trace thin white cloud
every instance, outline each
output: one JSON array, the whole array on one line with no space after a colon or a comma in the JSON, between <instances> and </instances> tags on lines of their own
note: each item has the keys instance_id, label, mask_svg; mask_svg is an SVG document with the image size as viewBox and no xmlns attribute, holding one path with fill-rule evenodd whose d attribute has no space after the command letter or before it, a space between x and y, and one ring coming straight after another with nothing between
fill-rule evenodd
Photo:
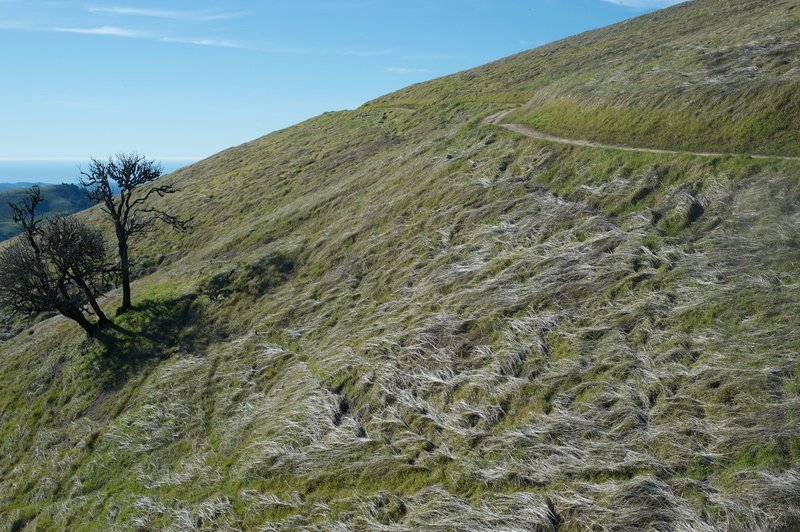
<instances>
[{"instance_id":1,"label":"thin white cloud","mask_svg":"<svg viewBox=\"0 0 800 532\"><path fill-rule=\"evenodd\" d=\"M170 19L188 21L214 21L239 17L244 14L240 12L233 13L225 12L219 12L207 10L199 11L171 10L167 10L147 8L140 8L123 6L109 7L101 7L91 6L86 9L91 13L102 14L107 14Z\"/></svg>"},{"instance_id":2,"label":"thin white cloud","mask_svg":"<svg viewBox=\"0 0 800 532\"><path fill-rule=\"evenodd\" d=\"M261 53L281 55L351 56L358 57L377 57L395 54L395 50L337 48L333 47L323 47L267 46L224 39L199 37L189 37L175 36L123 27L109 25L89 27L40 27L11 23L0 22L0 30L26 31L73 34L125 38L142 39L166 43L182 44L198 46L215 47L246 50Z\"/></svg>"},{"instance_id":3,"label":"thin white cloud","mask_svg":"<svg viewBox=\"0 0 800 532\"><path fill-rule=\"evenodd\" d=\"M143 39L167 43L173 43L186 44L200 46L206 46L255 50L255 49L246 45L234 41L204 38L188 38L160 36L149 32L113 26L86 27L88 28L77 27L27 28L23 27L5 28L0 24L0 29L21 29L23 30L88 35Z\"/></svg>"},{"instance_id":4,"label":"thin white cloud","mask_svg":"<svg viewBox=\"0 0 800 532\"><path fill-rule=\"evenodd\" d=\"M419 73L426 73L430 70L423 68L418 68L396 67L387 67L383 69L383 72L390 73L404 74Z\"/></svg>"},{"instance_id":5,"label":"thin white cloud","mask_svg":"<svg viewBox=\"0 0 800 532\"><path fill-rule=\"evenodd\" d=\"M202 38L190 38L162 37L159 39L161 42L172 43L187 44L201 46L206 46L243 49L250 50L255 50L255 49L244 44L233 41Z\"/></svg>"},{"instance_id":6,"label":"thin white cloud","mask_svg":"<svg viewBox=\"0 0 800 532\"><path fill-rule=\"evenodd\" d=\"M297 55L340 56L369 57L377 57L395 54L395 50L350 49L346 48L326 47L306 47L284 46L260 46L251 48L252 50L264 53L274 54Z\"/></svg>"},{"instance_id":7,"label":"thin white cloud","mask_svg":"<svg viewBox=\"0 0 800 532\"><path fill-rule=\"evenodd\" d=\"M602 0L609 3L631 7L644 8L662 8L674 5L685 1L687 0Z\"/></svg>"},{"instance_id":8,"label":"thin white cloud","mask_svg":"<svg viewBox=\"0 0 800 532\"><path fill-rule=\"evenodd\" d=\"M326 55L340 55L362 57L375 57L391 55L396 52L393 50L373 50L343 49L329 49L320 51Z\"/></svg>"},{"instance_id":9,"label":"thin white cloud","mask_svg":"<svg viewBox=\"0 0 800 532\"><path fill-rule=\"evenodd\" d=\"M422 54L417 54L403 55L400 59L407 60L412 60L410 61L419 60L423 61L430 60L445 60L459 58L460 56L455 54L437 53L424 53Z\"/></svg>"},{"instance_id":10,"label":"thin white cloud","mask_svg":"<svg viewBox=\"0 0 800 532\"><path fill-rule=\"evenodd\" d=\"M112 26L99 26L101 27L83 28L76 28L62 27L48 28L44 31L51 31L61 33L71 33L89 35L94 35L109 36L131 38L153 38L150 34L145 32Z\"/></svg>"}]
</instances>

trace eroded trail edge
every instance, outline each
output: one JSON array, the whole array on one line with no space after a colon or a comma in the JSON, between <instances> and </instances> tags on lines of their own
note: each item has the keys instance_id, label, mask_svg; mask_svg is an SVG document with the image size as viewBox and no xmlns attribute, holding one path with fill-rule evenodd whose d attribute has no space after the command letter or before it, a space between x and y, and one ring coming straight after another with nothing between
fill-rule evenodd
<instances>
[{"instance_id":1,"label":"eroded trail edge","mask_svg":"<svg viewBox=\"0 0 800 532\"><path fill-rule=\"evenodd\" d=\"M491 115L484 119L483 123L497 126L527 137L556 143L576 146L589 147L635 152L660 154L689 155L703 157L749 157L755 159L771 159L791 161L800 161L800 156L759 155L755 154L711 152L696 152L692 151L634 147L623 145L602 143L583 139L573 139L560 137L535 130L522 124L514 123L502 123L503 119L517 109L508 109Z\"/></svg>"}]
</instances>

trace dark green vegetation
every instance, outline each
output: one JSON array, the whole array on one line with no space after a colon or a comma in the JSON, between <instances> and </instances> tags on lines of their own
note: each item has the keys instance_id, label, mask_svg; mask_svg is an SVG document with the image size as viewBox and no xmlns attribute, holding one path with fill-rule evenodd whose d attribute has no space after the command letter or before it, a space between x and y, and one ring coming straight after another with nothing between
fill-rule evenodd
<instances>
[{"instance_id":1,"label":"dark green vegetation","mask_svg":"<svg viewBox=\"0 0 800 532\"><path fill-rule=\"evenodd\" d=\"M642 46L631 33L673 35L675 42L691 43L692 35L738 35L701 40L711 53L725 51L731 87L748 85L753 46L770 43L790 65L775 83L775 95L800 80L800 58L792 52L793 28L767 32L795 14L794 2L701 0L381 98L356 110L325 115L219 154L167 177L185 192L158 204L195 219L191 233L154 235L137 247L141 277L134 285L134 306L103 339L85 340L80 330L59 317L38 323L0 348L0 524L46 529L161 528L391 529L791 529L800 523L800 381L797 352L800 341L800 162L645 154L550 144L481 123L491 113L541 97L537 60L554 65L547 75L565 88L614 77L600 69L585 77L574 61L581 45L592 58L632 59ZM723 92L709 109L755 109L770 93ZM667 78L657 88L688 103L705 90ZM788 129L769 138L784 138L779 151L797 155L800 145ZM678 60L680 48L660 51L664 70ZM702 149L725 151L706 131ZM86 218L99 224L102 214L92 209ZM797 122L796 108L787 106L788 120Z\"/></svg>"},{"instance_id":2,"label":"dark green vegetation","mask_svg":"<svg viewBox=\"0 0 800 532\"><path fill-rule=\"evenodd\" d=\"M43 216L58 214L70 214L90 207L93 203L89 201L80 187L69 184L59 185L40 185L45 201L40 205L38 213ZM20 228L12 221L12 212L8 205L10 203L17 203L22 199L28 187L7 189L0 191L0 242L20 233Z\"/></svg>"}]
</instances>

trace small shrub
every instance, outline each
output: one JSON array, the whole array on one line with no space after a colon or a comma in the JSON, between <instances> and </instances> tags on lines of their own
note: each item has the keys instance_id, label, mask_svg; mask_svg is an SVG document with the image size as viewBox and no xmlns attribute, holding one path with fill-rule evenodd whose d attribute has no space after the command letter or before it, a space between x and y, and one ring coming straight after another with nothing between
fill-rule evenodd
<instances>
[{"instance_id":1,"label":"small shrub","mask_svg":"<svg viewBox=\"0 0 800 532\"><path fill-rule=\"evenodd\" d=\"M234 269L216 274L203 283L202 290L212 299L218 299L238 295L260 297L276 286L280 285L290 277L295 267L294 259L279 253L274 253L253 262L238 266Z\"/></svg>"},{"instance_id":2,"label":"small shrub","mask_svg":"<svg viewBox=\"0 0 800 532\"><path fill-rule=\"evenodd\" d=\"M289 258L280 254L275 254L266 257L258 261L246 265L233 283L232 287L234 292L239 293L256 296L261 296L269 290L285 281L294 269L294 262Z\"/></svg>"}]
</instances>

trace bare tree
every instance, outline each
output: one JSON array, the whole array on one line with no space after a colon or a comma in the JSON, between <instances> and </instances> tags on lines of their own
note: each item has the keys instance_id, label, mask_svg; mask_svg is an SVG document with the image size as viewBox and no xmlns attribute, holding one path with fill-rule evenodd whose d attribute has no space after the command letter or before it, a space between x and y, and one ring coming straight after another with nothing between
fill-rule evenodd
<instances>
[{"instance_id":1,"label":"bare tree","mask_svg":"<svg viewBox=\"0 0 800 532\"><path fill-rule=\"evenodd\" d=\"M10 205L14 214L14 221L22 226L24 232L0 252L0 301L5 307L18 312L57 311L66 317L75 321L91 336L109 321L97 302L105 280L110 272L105 256L104 242L100 233L89 228L75 218L58 217L44 222L36 217L36 207L43 201L39 187L33 187L22 201ZM89 321L87 307L91 308L97 317L97 322Z\"/></svg>"},{"instance_id":2,"label":"bare tree","mask_svg":"<svg viewBox=\"0 0 800 532\"><path fill-rule=\"evenodd\" d=\"M34 185L26 193L22 200L17 203L9 202L8 204L12 211L14 222L22 227L24 237L32 247L36 254L40 253L35 237L38 232L38 225L41 220L36 217L36 209L44 200L42 196L40 187Z\"/></svg>"},{"instance_id":3,"label":"bare tree","mask_svg":"<svg viewBox=\"0 0 800 532\"><path fill-rule=\"evenodd\" d=\"M152 206L150 200L156 196L160 197L178 192L171 184L156 182L162 173L161 165L136 153L126 154L120 153L104 161L92 158L87 171L81 171L81 183L90 199L103 205L103 210L111 219L114 225L118 248L120 274L124 300L116 313L121 314L132 308L130 283L131 279L130 257L129 253L131 240L137 236L154 230L157 222L161 222L175 230L184 231L188 229L191 220L182 219Z\"/></svg>"},{"instance_id":4,"label":"bare tree","mask_svg":"<svg viewBox=\"0 0 800 532\"><path fill-rule=\"evenodd\" d=\"M103 294L107 282L114 269L107 263L104 240L101 233L88 227L76 218L77 217L58 217L48 220L43 232L43 244L45 255L58 273L79 288L98 319L98 325L102 327L110 322L97 302L97 297Z\"/></svg>"}]
</instances>

